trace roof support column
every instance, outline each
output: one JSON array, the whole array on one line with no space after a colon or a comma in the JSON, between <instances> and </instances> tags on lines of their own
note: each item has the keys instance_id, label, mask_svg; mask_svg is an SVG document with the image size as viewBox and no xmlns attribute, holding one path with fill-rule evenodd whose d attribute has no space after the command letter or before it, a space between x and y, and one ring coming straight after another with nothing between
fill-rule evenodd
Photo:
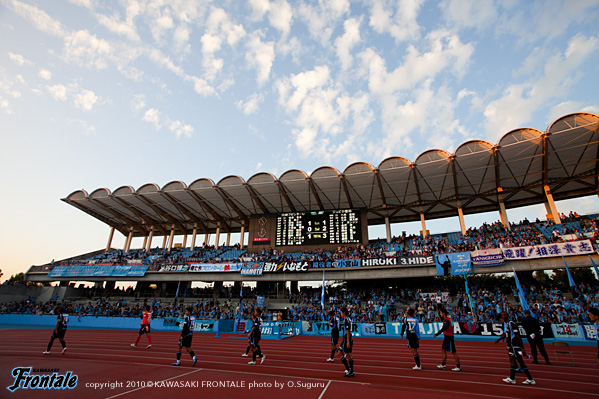
<instances>
[{"instance_id":1,"label":"roof support column","mask_svg":"<svg viewBox=\"0 0 599 399\"><path fill-rule=\"evenodd\" d=\"M242 222L240 236L240 248L243 248L244 244L245 228L245 222Z\"/></svg>"},{"instance_id":2,"label":"roof support column","mask_svg":"<svg viewBox=\"0 0 599 399\"><path fill-rule=\"evenodd\" d=\"M497 195L499 204L499 208L500 218L503 225L507 230L511 230L511 227L508 219L506 210L502 194L503 190L500 186L497 190L498 191Z\"/></svg>"},{"instance_id":3,"label":"roof support column","mask_svg":"<svg viewBox=\"0 0 599 399\"><path fill-rule=\"evenodd\" d=\"M427 232L425 218L423 211L422 213L421 211L420 216L422 228L421 235L422 233L423 238L426 238L427 236Z\"/></svg>"},{"instance_id":4,"label":"roof support column","mask_svg":"<svg viewBox=\"0 0 599 399\"><path fill-rule=\"evenodd\" d=\"M126 240L125 245L124 251L126 252L130 252L129 251L131 244L133 232L133 227L130 227L128 236Z\"/></svg>"},{"instance_id":5,"label":"roof support column","mask_svg":"<svg viewBox=\"0 0 599 399\"><path fill-rule=\"evenodd\" d=\"M230 232L228 232L226 238L226 246L229 246L230 242L230 236L231 236Z\"/></svg>"},{"instance_id":6,"label":"roof support column","mask_svg":"<svg viewBox=\"0 0 599 399\"><path fill-rule=\"evenodd\" d=\"M194 224L194 228L192 234L191 249L192 251L195 247L197 232L197 226L198 225Z\"/></svg>"},{"instance_id":7,"label":"roof support column","mask_svg":"<svg viewBox=\"0 0 599 399\"><path fill-rule=\"evenodd\" d=\"M550 189L548 185L544 185L544 190L546 199L545 204L548 214L548 219L551 218L557 224L561 224L561 221L560 216L555 205Z\"/></svg>"},{"instance_id":8,"label":"roof support column","mask_svg":"<svg viewBox=\"0 0 599 399\"><path fill-rule=\"evenodd\" d=\"M390 221L388 216L385 216L386 235L386 242L389 243L391 242L391 230Z\"/></svg>"},{"instance_id":9,"label":"roof support column","mask_svg":"<svg viewBox=\"0 0 599 399\"><path fill-rule=\"evenodd\" d=\"M111 227L107 244L105 251L106 252L108 252L109 251L111 247L114 234L115 230L115 228L113 227Z\"/></svg>"},{"instance_id":10,"label":"roof support column","mask_svg":"<svg viewBox=\"0 0 599 399\"><path fill-rule=\"evenodd\" d=\"M171 251L173 246L175 229L175 225L172 225L169 239L168 250L169 254Z\"/></svg>"},{"instance_id":11,"label":"roof support column","mask_svg":"<svg viewBox=\"0 0 599 399\"><path fill-rule=\"evenodd\" d=\"M185 248L186 248L187 238L187 234L185 234L183 240L183 242L182 247Z\"/></svg>"},{"instance_id":12,"label":"roof support column","mask_svg":"<svg viewBox=\"0 0 599 399\"><path fill-rule=\"evenodd\" d=\"M148 239L148 235L146 235L145 237L144 235L144 239L143 243L142 248L145 249L147 244Z\"/></svg>"},{"instance_id":13,"label":"roof support column","mask_svg":"<svg viewBox=\"0 0 599 399\"><path fill-rule=\"evenodd\" d=\"M145 248L146 252L149 252L151 248L151 245L153 237L153 232L154 226L151 226L150 229L148 236L147 244Z\"/></svg>"},{"instance_id":14,"label":"roof support column","mask_svg":"<svg viewBox=\"0 0 599 399\"><path fill-rule=\"evenodd\" d=\"M218 223L217 226L215 238L215 248L217 249L219 248L220 230L220 223Z\"/></svg>"},{"instance_id":15,"label":"roof support column","mask_svg":"<svg viewBox=\"0 0 599 399\"><path fill-rule=\"evenodd\" d=\"M204 246L207 246L209 242L209 238L210 236L208 232L206 232L204 240Z\"/></svg>"},{"instance_id":16,"label":"roof support column","mask_svg":"<svg viewBox=\"0 0 599 399\"><path fill-rule=\"evenodd\" d=\"M163 237L162 249L165 249L166 247L167 240L168 236L165 234Z\"/></svg>"},{"instance_id":17,"label":"roof support column","mask_svg":"<svg viewBox=\"0 0 599 399\"><path fill-rule=\"evenodd\" d=\"M462 235L466 236L466 229L463 212L460 201L458 199L457 203L458 213L460 226Z\"/></svg>"}]
</instances>

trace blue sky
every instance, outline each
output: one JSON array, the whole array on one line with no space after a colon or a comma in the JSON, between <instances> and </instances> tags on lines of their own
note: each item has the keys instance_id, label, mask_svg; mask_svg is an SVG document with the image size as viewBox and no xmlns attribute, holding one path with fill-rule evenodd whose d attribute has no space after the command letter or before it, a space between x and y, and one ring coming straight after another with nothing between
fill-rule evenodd
<instances>
[{"instance_id":1,"label":"blue sky","mask_svg":"<svg viewBox=\"0 0 599 399\"><path fill-rule=\"evenodd\" d=\"M7 277L27 267L105 247L110 228L59 200L76 190L131 186L136 189L150 181L162 186L174 179L189 183L203 176L217 181L230 174L247 179L262 170L280 176L285 170L298 168L308 173L326 164L342 171L356 160L378 165L385 157L397 155L413 160L426 149L437 148L450 152L467 139L483 139L495 144L502 135L515 128L530 127L543 131L558 117L573 112L599 113L599 4L598 0L542 1L442 0L302 1L270 0L226 1L102 1L98 0L36 1L0 0L0 96L2 215L0 267ZM599 208L596 196L558 204L558 211L593 212ZM544 215L543 206L507 212L512 221ZM454 219L429 224L430 231L457 231L460 227ZM495 214L467 217L467 223L476 226L499 218ZM393 234L420 230L418 223L393 227ZM114 246L122 246L123 236L114 239ZM374 230L373 235L383 235L385 230Z\"/></svg>"}]
</instances>

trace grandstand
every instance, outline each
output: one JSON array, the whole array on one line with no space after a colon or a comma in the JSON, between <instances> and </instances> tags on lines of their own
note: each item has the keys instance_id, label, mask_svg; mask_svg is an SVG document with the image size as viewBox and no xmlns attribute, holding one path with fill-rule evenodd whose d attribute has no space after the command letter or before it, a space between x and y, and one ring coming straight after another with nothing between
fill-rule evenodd
<instances>
[{"instance_id":1,"label":"grandstand","mask_svg":"<svg viewBox=\"0 0 599 399\"><path fill-rule=\"evenodd\" d=\"M135 190L128 185L112 191L103 187L89 194L80 189L62 200L110 226L109 239L104 250L30 268L26 275L28 282L58 282L65 288L72 281L94 282L96 290L114 291L115 282L138 282L136 292L172 297L178 293L192 293L191 281L214 283L212 298L221 296L224 281L235 282L231 292L239 293L241 281L256 281L257 291L276 294L279 299L299 293L298 281L371 281L383 286L408 278L431 278L438 275L441 254L449 261L449 254L466 254L472 261L468 273L478 274L560 269L564 267L564 254L570 268L589 267L591 258L597 263L598 215L559 214L554 201L599 193L599 116L587 113L578 113L560 117L543 132L528 127L507 132L495 145L479 140L464 142L451 154L438 150L425 151L414 162L398 157L387 158L376 167L363 162L354 163L341 172L329 166L320 167L310 175L298 170L288 170L278 178L266 173L258 173L245 181L237 176L228 176L215 183L206 177L187 184L177 181L165 185L147 184ZM506 209L543 203L548 211L546 220L509 222ZM440 234L427 230L427 220L457 216L460 223L454 232ZM498 221L490 221L477 228L466 229L463 215L497 211ZM419 235L392 237L390 225L420 220L422 229ZM387 237L383 240L369 240L367 226L386 225ZM490 251L501 260L490 265L475 261L480 251ZM308 233L302 222L324 223L329 230ZM115 230L127 237L123 249L111 248ZM141 248L130 248L134 237L144 237ZM230 240L233 233L239 233L240 242L232 244ZM215 236L215 245L208 245L210 234ZM182 237L183 244L174 245L175 237ZM154 241L160 237L163 243L156 247ZM220 234L227 234L223 246ZM202 234L205 240L197 246Z\"/></svg>"}]
</instances>

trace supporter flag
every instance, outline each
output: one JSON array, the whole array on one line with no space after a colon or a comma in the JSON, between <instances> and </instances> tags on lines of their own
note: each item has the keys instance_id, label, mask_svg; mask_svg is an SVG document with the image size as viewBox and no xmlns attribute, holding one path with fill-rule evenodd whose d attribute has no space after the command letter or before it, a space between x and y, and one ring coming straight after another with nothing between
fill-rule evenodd
<instances>
[{"instance_id":1,"label":"supporter flag","mask_svg":"<svg viewBox=\"0 0 599 399\"><path fill-rule=\"evenodd\" d=\"M513 268L516 286L518 290L518 293L520 301L523 311L530 310L530 309L527 303L524 293L520 284L516 273L514 269Z\"/></svg>"},{"instance_id":2,"label":"supporter flag","mask_svg":"<svg viewBox=\"0 0 599 399\"><path fill-rule=\"evenodd\" d=\"M324 312L324 306L325 288L325 272L323 269L323 280L322 285L321 302L321 307Z\"/></svg>"},{"instance_id":3,"label":"supporter flag","mask_svg":"<svg viewBox=\"0 0 599 399\"><path fill-rule=\"evenodd\" d=\"M597 266L590 255L589 256L589 257L593 265L597 278L598 280L599 278L599 268L598 270Z\"/></svg>"},{"instance_id":4,"label":"supporter flag","mask_svg":"<svg viewBox=\"0 0 599 399\"><path fill-rule=\"evenodd\" d=\"M468 297L471 311L475 317L476 320L476 309L474 306L472 298L470 294L467 280L466 276L464 273L465 283L465 287L466 293Z\"/></svg>"},{"instance_id":5,"label":"supporter flag","mask_svg":"<svg viewBox=\"0 0 599 399\"><path fill-rule=\"evenodd\" d=\"M571 293L573 298L575 298L578 296L576 290L576 286L566 261L565 262L565 258L562 256L566 269L569 284Z\"/></svg>"},{"instance_id":6,"label":"supporter flag","mask_svg":"<svg viewBox=\"0 0 599 399\"><path fill-rule=\"evenodd\" d=\"M243 286L241 283L240 293L240 297L239 312L241 314L243 310Z\"/></svg>"},{"instance_id":7,"label":"supporter flag","mask_svg":"<svg viewBox=\"0 0 599 399\"><path fill-rule=\"evenodd\" d=\"M175 297L175 301L177 300L179 292L180 286L180 282L179 280L178 284Z\"/></svg>"}]
</instances>

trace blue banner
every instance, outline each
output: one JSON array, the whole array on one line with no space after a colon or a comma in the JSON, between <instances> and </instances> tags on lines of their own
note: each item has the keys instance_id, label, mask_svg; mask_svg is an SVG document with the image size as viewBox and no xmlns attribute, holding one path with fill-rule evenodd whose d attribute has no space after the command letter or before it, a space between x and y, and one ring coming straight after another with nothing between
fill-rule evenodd
<instances>
[{"instance_id":1,"label":"blue banner","mask_svg":"<svg viewBox=\"0 0 599 399\"><path fill-rule=\"evenodd\" d=\"M124 265L119 265L115 266L59 266L55 267L48 273L47 277L140 277L144 276L148 268L148 265L138 265L134 266Z\"/></svg>"},{"instance_id":2,"label":"blue banner","mask_svg":"<svg viewBox=\"0 0 599 399\"><path fill-rule=\"evenodd\" d=\"M326 261L317 261L311 262L311 268L321 269L332 268L353 268L362 266L362 259L349 259L348 260Z\"/></svg>"},{"instance_id":3,"label":"blue banner","mask_svg":"<svg viewBox=\"0 0 599 399\"><path fill-rule=\"evenodd\" d=\"M461 275L468 274L472 274L472 266L470 252L463 252L459 253L450 253L435 255L435 260L438 276Z\"/></svg>"}]
</instances>

